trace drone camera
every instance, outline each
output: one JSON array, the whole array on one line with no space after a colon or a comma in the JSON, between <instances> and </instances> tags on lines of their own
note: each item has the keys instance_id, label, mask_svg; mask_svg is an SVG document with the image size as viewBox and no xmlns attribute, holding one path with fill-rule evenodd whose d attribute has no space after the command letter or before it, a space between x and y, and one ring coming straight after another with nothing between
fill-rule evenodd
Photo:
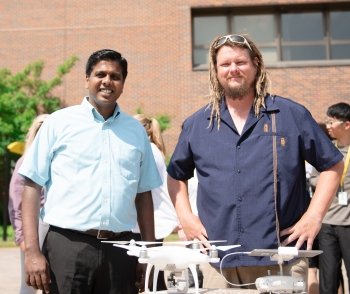
<instances>
[{"instance_id":1,"label":"drone camera","mask_svg":"<svg viewBox=\"0 0 350 294\"><path fill-rule=\"evenodd\" d=\"M168 287L167 293L170 294L174 294L187 293L188 291L188 275L187 270L182 270L184 271L175 271L171 272L169 277L167 279L167 289Z\"/></svg>"}]
</instances>

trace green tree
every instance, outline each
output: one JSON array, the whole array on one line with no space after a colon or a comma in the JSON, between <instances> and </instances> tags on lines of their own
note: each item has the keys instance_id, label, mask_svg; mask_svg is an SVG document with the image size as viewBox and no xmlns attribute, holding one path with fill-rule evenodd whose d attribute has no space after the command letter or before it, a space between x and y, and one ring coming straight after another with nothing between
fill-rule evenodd
<instances>
[{"instance_id":1,"label":"green tree","mask_svg":"<svg viewBox=\"0 0 350 294\"><path fill-rule=\"evenodd\" d=\"M40 60L32 63L26 66L23 71L13 74L9 69L3 68L0 69L0 110L1 114L0 119L0 156L4 154L8 144L15 141L23 141L30 125L32 121L38 114L45 113L50 113L56 110L60 107L60 99L52 94L53 90L62 83L64 75L68 73L78 60L77 56L71 56L62 64L58 66L55 76L51 79L46 81L41 78L44 67L44 62Z\"/></svg>"},{"instance_id":2,"label":"green tree","mask_svg":"<svg viewBox=\"0 0 350 294\"><path fill-rule=\"evenodd\" d=\"M155 117L159 123L160 124L161 132L162 132L170 128L171 124L171 120L169 116L165 114L159 114L161 115L156 115ZM141 107L138 107L136 110L136 114L142 114L144 113Z\"/></svg>"}]
</instances>

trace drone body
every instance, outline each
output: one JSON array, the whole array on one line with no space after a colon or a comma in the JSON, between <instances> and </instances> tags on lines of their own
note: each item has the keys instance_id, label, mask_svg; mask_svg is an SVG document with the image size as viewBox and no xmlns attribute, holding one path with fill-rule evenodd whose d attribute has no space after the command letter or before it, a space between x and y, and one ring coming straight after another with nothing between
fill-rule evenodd
<instances>
[{"instance_id":1,"label":"drone body","mask_svg":"<svg viewBox=\"0 0 350 294\"><path fill-rule=\"evenodd\" d=\"M182 246L178 246L166 245L167 246L151 247L152 248L139 247L128 250L128 255L139 257L139 263L147 264L145 280L145 292L149 291L149 279L152 268L154 267L153 282L153 293L156 293L156 289L158 274L160 270L169 270L173 272L177 272L181 271L183 272L189 268L193 277L195 285L195 293L199 293L198 272L197 274L196 265L211 262L219 262L219 258L213 257L213 258L206 254L199 251ZM168 293L175 293L171 291L175 288L179 287L177 293L187 293L188 289L188 286L186 282L182 281L180 285L175 285ZM114 246L118 246L116 243ZM187 276L185 272L186 280Z\"/></svg>"},{"instance_id":2,"label":"drone body","mask_svg":"<svg viewBox=\"0 0 350 294\"><path fill-rule=\"evenodd\" d=\"M201 251L191 249L186 247L179 246L165 245L167 246L155 247L147 248L147 252L148 256L145 258L140 257L139 260L140 263L149 263L157 267L161 270L166 270L167 265L171 265L175 266L175 268L180 270L187 269L189 264L200 264L204 263L213 262L209 256L200 252ZM128 255L134 255L135 251L128 251Z\"/></svg>"},{"instance_id":3,"label":"drone body","mask_svg":"<svg viewBox=\"0 0 350 294\"><path fill-rule=\"evenodd\" d=\"M180 283L168 289L168 293L188 293L188 286L187 269L191 270L195 286L195 293L199 293L198 273L195 265L207 263L216 263L220 261L217 250L227 250L235 247L239 247L241 245L217 246L212 245L208 254L203 250L199 249L199 241L171 242L166 242L164 246L148 247L144 245L155 244L158 242L138 242L131 240L129 245L122 244L115 242L114 246L127 249L127 255L139 257L138 258L139 263L147 264L145 280L145 289L146 293L150 293L148 288L149 284L149 280L152 268L154 267L153 282L153 289L152 293L156 293L156 289L158 274L160 270L168 270L172 272L183 272L185 277L183 279ZM196 244L195 248L189 248L184 245ZM223 241L207 241L208 244L216 242L225 242ZM171 283L175 283L175 279L173 279Z\"/></svg>"}]
</instances>

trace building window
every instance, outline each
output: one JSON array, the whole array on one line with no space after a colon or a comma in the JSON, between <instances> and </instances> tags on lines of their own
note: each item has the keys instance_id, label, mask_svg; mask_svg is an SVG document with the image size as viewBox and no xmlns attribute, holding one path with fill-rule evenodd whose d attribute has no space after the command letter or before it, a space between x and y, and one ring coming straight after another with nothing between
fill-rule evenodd
<instances>
[{"instance_id":1,"label":"building window","mask_svg":"<svg viewBox=\"0 0 350 294\"><path fill-rule=\"evenodd\" d=\"M324 5L305 5L293 6L261 7L247 8L241 7L214 9L192 9L193 55L193 68L207 68L208 62L208 51L211 41L218 35L237 33L248 33L259 47L268 66L280 65L284 63L291 65L303 62L303 65L319 63L328 63L337 61L350 62L350 4Z\"/></svg>"}]
</instances>

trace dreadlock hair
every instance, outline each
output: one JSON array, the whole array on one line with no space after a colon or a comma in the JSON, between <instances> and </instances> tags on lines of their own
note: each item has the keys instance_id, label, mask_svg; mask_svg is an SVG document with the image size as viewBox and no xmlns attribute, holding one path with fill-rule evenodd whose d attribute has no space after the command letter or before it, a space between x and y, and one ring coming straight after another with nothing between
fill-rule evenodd
<instances>
[{"instance_id":1,"label":"dreadlock hair","mask_svg":"<svg viewBox=\"0 0 350 294\"><path fill-rule=\"evenodd\" d=\"M225 94L223 88L219 82L217 76L217 52L221 47L226 45L233 47L238 46L246 49L249 53L251 59L257 67L257 72L255 82L255 96L253 104L256 117L258 117L260 113L260 108L265 106L264 98L269 91L270 83L261 53L254 43L246 34L242 34L249 44L252 50L251 50L244 44L234 43L229 40L218 48L215 48L217 41L223 36L220 36L214 39L210 46L209 53L209 93L210 99L208 107L211 108L211 112L209 126L212 124L214 119L216 120L219 128L221 119L220 116L220 104Z\"/></svg>"},{"instance_id":2,"label":"dreadlock hair","mask_svg":"<svg viewBox=\"0 0 350 294\"><path fill-rule=\"evenodd\" d=\"M148 118L146 115L142 114L137 114L133 116L143 125L151 142L155 144L165 157L166 152L165 147L165 146L161 132L161 128L159 122L154 118Z\"/></svg>"}]
</instances>

